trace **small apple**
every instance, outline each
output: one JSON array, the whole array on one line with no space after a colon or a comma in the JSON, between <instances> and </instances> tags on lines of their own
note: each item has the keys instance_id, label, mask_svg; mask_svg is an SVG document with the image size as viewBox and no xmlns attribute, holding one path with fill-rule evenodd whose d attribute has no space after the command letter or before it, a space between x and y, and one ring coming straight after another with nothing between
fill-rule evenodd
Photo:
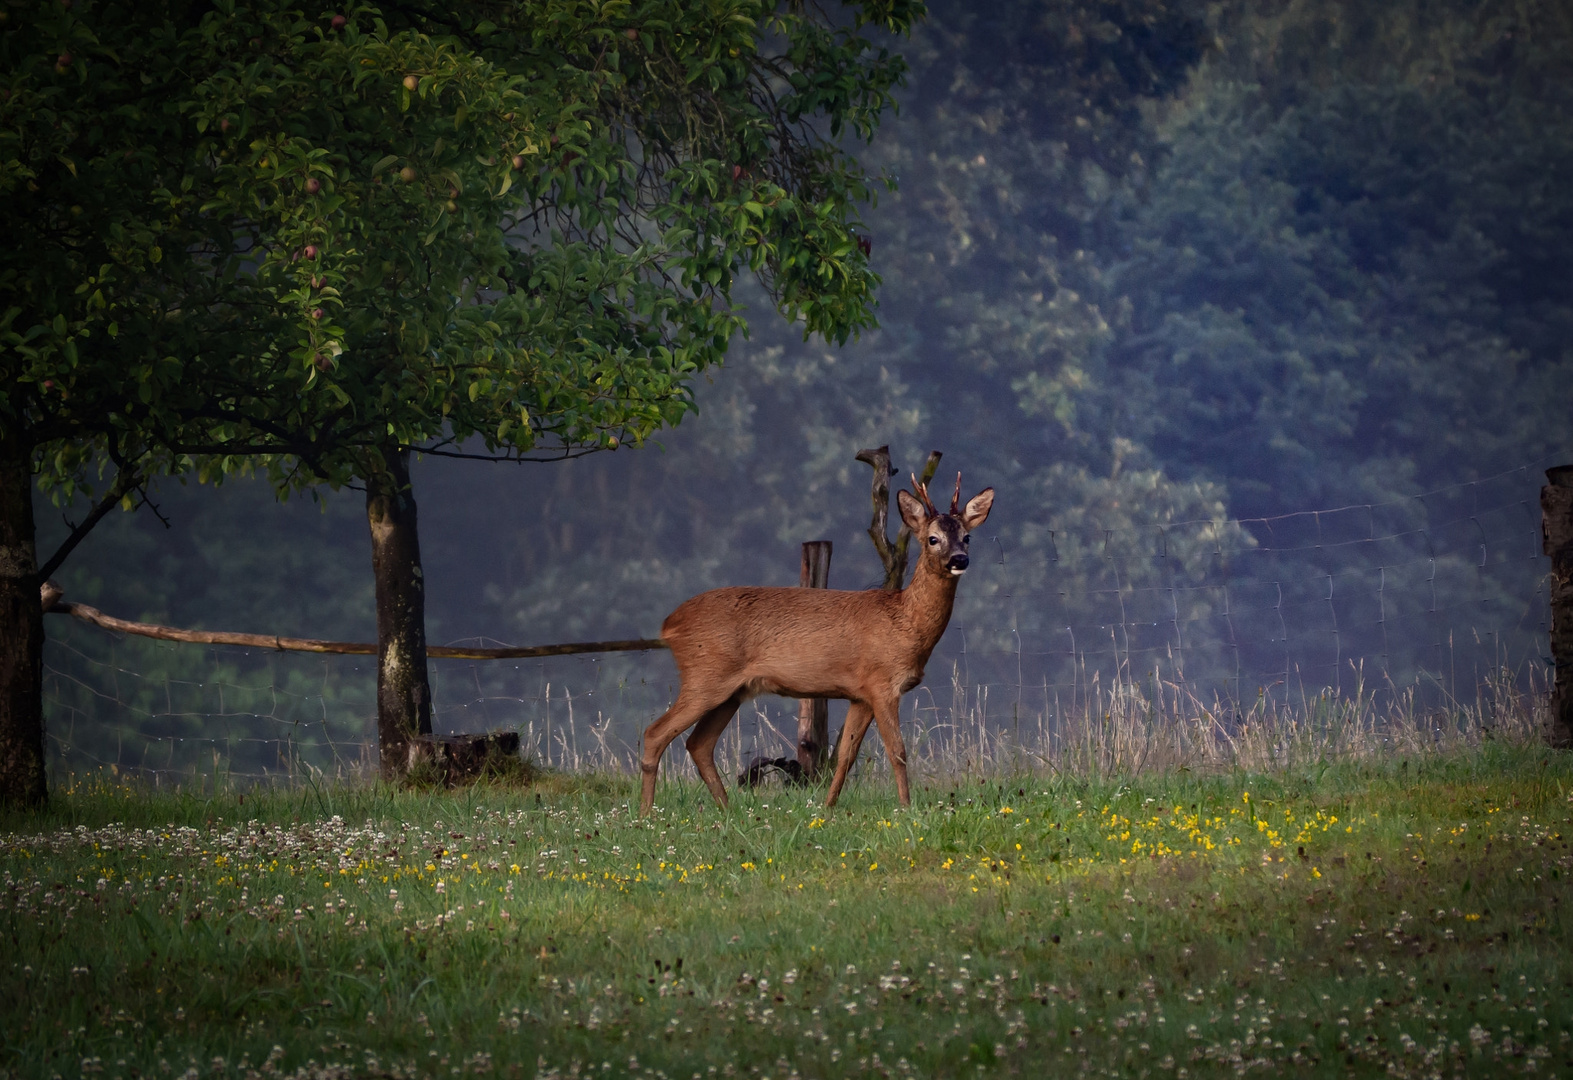
<instances>
[{"instance_id":1,"label":"small apple","mask_svg":"<svg viewBox=\"0 0 1573 1080\"><path fill-rule=\"evenodd\" d=\"M311 316L314 319L319 320L323 318L325 314L324 308L317 307L312 311Z\"/></svg>"},{"instance_id":2,"label":"small apple","mask_svg":"<svg viewBox=\"0 0 1573 1080\"><path fill-rule=\"evenodd\" d=\"M319 371L325 372L331 369L332 361L330 356L323 353L319 353L314 358L314 363Z\"/></svg>"},{"instance_id":3,"label":"small apple","mask_svg":"<svg viewBox=\"0 0 1573 1080\"><path fill-rule=\"evenodd\" d=\"M401 180L407 183L412 182L416 179L416 172L411 166L405 166L399 172L399 176Z\"/></svg>"},{"instance_id":4,"label":"small apple","mask_svg":"<svg viewBox=\"0 0 1573 1080\"><path fill-rule=\"evenodd\" d=\"M321 182L315 177L307 179L305 183L305 189L308 194L317 194L321 188Z\"/></svg>"},{"instance_id":5,"label":"small apple","mask_svg":"<svg viewBox=\"0 0 1573 1080\"><path fill-rule=\"evenodd\" d=\"M732 178L734 182L738 181L743 175L744 171L740 165L734 165L732 169Z\"/></svg>"},{"instance_id":6,"label":"small apple","mask_svg":"<svg viewBox=\"0 0 1573 1080\"><path fill-rule=\"evenodd\" d=\"M322 278L318 276L313 276L310 281L312 289L320 289L322 286Z\"/></svg>"},{"instance_id":7,"label":"small apple","mask_svg":"<svg viewBox=\"0 0 1573 1080\"><path fill-rule=\"evenodd\" d=\"M513 170L523 170L525 163L525 158L522 154L513 156L511 162Z\"/></svg>"},{"instance_id":8,"label":"small apple","mask_svg":"<svg viewBox=\"0 0 1573 1080\"><path fill-rule=\"evenodd\" d=\"M447 211L452 212L457 211L458 207L456 201L450 199L444 204Z\"/></svg>"},{"instance_id":9,"label":"small apple","mask_svg":"<svg viewBox=\"0 0 1573 1080\"><path fill-rule=\"evenodd\" d=\"M219 127L222 133L228 133L232 125L231 121L227 118L223 118L220 120Z\"/></svg>"},{"instance_id":10,"label":"small apple","mask_svg":"<svg viewBox=\"0 0 1573 1080\"><path fill-rule=\"evenodd\" d=\"M402 81L402 84L407 91L415 91L418 87L418 77L412 74L407 74Z\"/></svg>"},{"instance_id":11,"label":"small apple","mask_svg":"<svg viewBox=\"0 0 1573 1080\"><path fill-rule=\"evenodd\" d=\"M316 245L312 244L307 244L303 250L304 257L308 259L315 259L318 254L318 249Z\"/></svg>"},{"instance_id":12,"label":"small apple","mask_svg":"<svg viewBox=\"0 0 1573 1080\"><path fill-rule=\"evenodd\" d=\"M628 40L633 41L638 41L639 33L637 29L631 27L625 30L625 35Z\"/></svg>"},{"instance_id":13,"label":"small apple","mask_svg":"<svg viewBox=\"0 0 1573 1080\"><path fill-rule=\"evenodd\" d=\"M449 195L449 199L456 199L460 192L454 187L450 186Z\"/></svg>"},{"instance_id":14,"label":"small apple","mask_svg":"<svg viewBox=\"0 0 1573 1080\"><path fill-rule=\"evenodd\" d=\"M72 55L68 52L62 52L57 58L55 65L57 72L61 72L70 67L73 61Z\"/></svg>"},{"instance_id":15,"label":"small apple","mask_svg":"<svg viewBox=\"0 0 1573 1080\"><path fill-rule=\"evenodd\" d=\"M47 379L43 381L42 385L46 390L54 388L54 381L51 379Z\"/></svg>"},{"instance_id":16,"label":"small apple","mask_svg":"<svg viewBox=\"0 0 1573 1080\"><path fill-rule=\"evenodd\" d=\"M347 18L341 14L335 14L330 21L330 25L333 30L341 30L347 23Z\"/></svg>"}]
</instances>

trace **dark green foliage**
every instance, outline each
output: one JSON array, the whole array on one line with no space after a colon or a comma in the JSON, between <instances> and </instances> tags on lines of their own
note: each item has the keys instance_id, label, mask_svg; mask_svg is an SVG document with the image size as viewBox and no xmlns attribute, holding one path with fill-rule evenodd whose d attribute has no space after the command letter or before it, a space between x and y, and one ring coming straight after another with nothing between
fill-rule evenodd
<instances>
[{"instance_id":1,"label":"dark green foliage","mask_svg":"<svg viewBox=\"0 0 1573 1080\"><path fill-rule=\"evenodd\" d=\"M838 342L872 326L874 277L853 228L875 184L842 141L869 139L906 67L868 35L904 33L923 7L902 1L845 4L836 12L753 3L588 5L547 0L467 6L463 11L359 5L343 10L225 1L213 7L48 3L5 8L8 30L0 50L0 191L18 206L0 237L0 442L13 477L32 465L64 501L89 488L94 464L120 470L103 506L132 502L149 477L195 469L204 481L261 468L280 492L361 481L386 489L389 464L414 445L472 443L499 456L562 456L641 441L692 408L690 380L720 359L744 320L731 299L734 274L751 273L787 319ZM5 642L4 692L5 745L37 742L37 614ZM16 534L0 551L0 591L14 613L38 587L30 524L11 511ZM398 644L419 657L419 617ZM423 672L408 691L425 701Z\"/></svg>"}]
</instances>

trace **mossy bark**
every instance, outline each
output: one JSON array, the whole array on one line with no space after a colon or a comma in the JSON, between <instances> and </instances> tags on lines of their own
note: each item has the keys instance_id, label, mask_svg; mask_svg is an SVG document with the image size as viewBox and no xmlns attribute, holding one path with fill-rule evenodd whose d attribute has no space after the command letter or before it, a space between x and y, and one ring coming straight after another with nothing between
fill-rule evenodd
<instances>
[{"instance_id":1,"label":"mossy bark","mask_svg":"<svg viewBox=\"0 0 1573 1080\"><path fill-rule=\"evenodd\" d=\"M416 737L431 734L431 703L425 635L424 582L419 547L416 506L410 481L408 450L389 449L366 471L367 513L372 545L378 641L378 729L381 772L385 778L398 779L410 768Z\"/></svg>"},{"instance_id":2,"label":"mossy bark","mask_svg":"<svg viewBox=\"0 0 1573 1080\"><path fill-rule=\"evenodd\" d=\"M27 446L14 439L0 439L0 804L11 806L38 806L46 801L42 672L43 622L34 534L31 456Z\"/></svg>"}]
</instances>

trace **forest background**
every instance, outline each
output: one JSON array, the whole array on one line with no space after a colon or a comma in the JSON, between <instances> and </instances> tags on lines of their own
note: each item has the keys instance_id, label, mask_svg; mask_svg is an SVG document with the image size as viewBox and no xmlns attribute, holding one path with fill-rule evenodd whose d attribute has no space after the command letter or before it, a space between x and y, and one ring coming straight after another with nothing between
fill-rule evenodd
<instances>
[{"instance_id":1,"label":"forest background","mask_svg":"<svg viewBox=\"0 0 1573 1080\"><path fill-rule=\"evenodd\" d=\"M1276 685L1343 688L1361 671L1395 689L1438 681L1456 642L1495 632L1487 653L1521 679L1534 677L1544 596L1529 516L1541 467L1573 461L1573 12L1552 2L1060 3L939 1L903 51L912 67L900 108L865 154L898 182L866 219L881 287L880 329L837 349L763 315L697 392L698 413L652 445L551 464L503 465L425 458L416 462L431 642L543 642L655 636L665 613L690 594L722 584L795 584L800 541L834 540L833 587L872 587L882 574L867 538L869 472L852 455L885 442L905 470L942 448L941 486L960 467L965 495L990 484L1001 493L929 683L947 683L959 654L973 682L1043 683L1039 704L1087 669L1174 680L1246 701ZM367 641L375 638L363 496L349 491L280 505L264 483L229 480L220 488L166 482L147 509L106 519L58 575L68 597L120 616L174 625ZM372 664L121 642L59 617L48 620L51 753L59 766L103 762L112 737L199 738L218 713L287 721L278 692L364 736L375 706ZM438 677L437 730L515 725L552 673L511 664ZM592 678L649 687L622 699L619 732L632 738L670 693L670 659L609 660ZM198 699L217 685L256 687L274 706L179 704L177 683ZM39 496L40 550L64 532L60 510ZM1110 635L1103 659L1076 660L1085 630ZM1469 696L1471 677L1445 679L1448 695Z\"/></svg>"}]
</instances>

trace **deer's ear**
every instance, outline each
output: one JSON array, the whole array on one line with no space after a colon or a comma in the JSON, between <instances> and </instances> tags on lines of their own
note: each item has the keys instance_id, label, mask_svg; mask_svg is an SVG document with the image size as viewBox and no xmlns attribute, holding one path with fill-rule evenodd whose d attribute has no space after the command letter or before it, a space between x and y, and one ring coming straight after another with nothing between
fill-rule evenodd
<instances>
[{"instance_id":1,"label":"deer's ear","mask_svg":"<svg viewBox=\"0 0 1573 1080\"><path fill-rule=\"evenodd\" d=\"M962 514L962 519L964 526L969 532L975 530L985 522L991 509L994 498L994 489L990 487L985 489L967 503Z\"/></svg>"},{"instance_id":2,"label":"deer's ear","mask_svg":"<svg viewBox=\"0 0 1573 1080\"><path fill-rule=\"evenodd\" d=\"M928 515L922 504L915 496L904 490L900 490L897 494L898 507L902 520L913 533L920 533L926 525L928 520Z\"/></svg>"}]
</instances>

